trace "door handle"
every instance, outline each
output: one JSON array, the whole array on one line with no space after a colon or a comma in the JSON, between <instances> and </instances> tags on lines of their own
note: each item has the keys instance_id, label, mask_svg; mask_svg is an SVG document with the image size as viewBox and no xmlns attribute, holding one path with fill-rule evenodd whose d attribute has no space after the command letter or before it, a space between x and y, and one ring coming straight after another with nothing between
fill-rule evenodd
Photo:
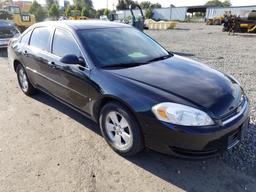
<instances>
[{"instance_id":1,"label":"door handle","mask_svg":"<svg viewBox=\"0 0 256 192\"><path fill-rule=\"evenodd\" d=\"M50 66L53 68L56 68L56 66L55 62L51 61L49 61L48 64Z\"/></svg>"},{"instance_id":2,"label":"door handle","mask_svg":"<svg viewBox=\"0 0 256 192\"><path fill-rule=\"evenodd\" d=\"M28 56L28 52L25 50L23 53L23 55L27 57Z\"/></svg>"}]
</instances>

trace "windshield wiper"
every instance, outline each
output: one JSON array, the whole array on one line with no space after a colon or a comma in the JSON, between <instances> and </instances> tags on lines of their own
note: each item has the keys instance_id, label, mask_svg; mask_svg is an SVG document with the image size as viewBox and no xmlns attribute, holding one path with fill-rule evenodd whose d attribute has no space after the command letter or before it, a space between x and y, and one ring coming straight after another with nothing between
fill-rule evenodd
<instances>
[{"instance_id":1,"label":"windshield wiper","mask_svg":"<svg viewBox=\"0 0 256 192\"><path fill-rule=\"evenodd\" d=\"M147 63L119 63L117 64L113 64L104 66L101 68L126 68L139 66Z\"/></svg>"},{"instance_id":2,"label":"windshield wiper","mask_svg":"<svg viewBox=\"0 0 256 192\"><path fill-rule=\"evenodd\" d=\"M145 63L149 63L153 62L167 59L173 56L173 54L169 54L167 55L161 56L150 60Z\"/></svg>"}]
</instances>

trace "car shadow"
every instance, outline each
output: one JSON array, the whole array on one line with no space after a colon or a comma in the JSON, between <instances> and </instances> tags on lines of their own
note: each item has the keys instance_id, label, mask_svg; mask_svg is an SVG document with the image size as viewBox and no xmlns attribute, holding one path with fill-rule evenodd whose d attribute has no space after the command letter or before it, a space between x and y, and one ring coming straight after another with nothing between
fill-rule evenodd
<instances>
[{"instance_id":1,"label":"car shadow","mask_svg":"<svg viewBox=\"0 0 256 192\"><path fill-rule=\"evenodd\" d=\"M205 191L209 192L214 191L242 191L246 187L256 181L249 181L246 175L236 173L236 171L228 166L219 156L210 159L200 160L191 160L176 158L171 156L165 155L150 150L146 150L134 157L124 158L137 166L145 170L151 174L158 177L172 185L174 185L182 190L196 192ZM101 135L100 130L97 124L91 120L85 117L81 114L70 108L44 93L40 92L40 93L32 97L32 98L53 108L65 114L94 132L99 135Z\"/></svg>"},{"instance_id":2,"label":"car shadow","mask_svg":"<svg viewBox=\"0 0 256 192\"><path fill-rule=\"evenodd\" d=\"M0 48L0 57L4 57L4 58L8 57L7 50L6 48Z\"/></svg>"},{"instance_id":3,"label":"car shadow","mask_svg":"<svg viewBox=\"0 0 256 192\"><path fill-rule=\"evenodd\" d=\"M57 100L50 96L42 92L40 92L37 94L32 96L32 98L51 107L68 116L76 121L81 124L88 128L94 132L99 135L101 135L100 130L96 123L88 118L85 117L85 116L78 112L63 104Z\"/></svg>"}]
</instances>

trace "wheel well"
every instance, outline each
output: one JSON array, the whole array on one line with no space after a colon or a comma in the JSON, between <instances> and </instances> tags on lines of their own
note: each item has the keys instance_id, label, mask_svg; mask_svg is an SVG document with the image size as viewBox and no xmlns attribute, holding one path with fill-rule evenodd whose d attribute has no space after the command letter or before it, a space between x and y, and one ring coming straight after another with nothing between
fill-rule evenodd
<instances>
[{"instance_id":1,"label":"wheel well","mask_svg":"<svg viewBox=\"0 0 256 192\"><path fill-rule=\"evenodd\" d=\"M14 64L14 69L16 73L17 68L20 63L18 60L15 60L13 66Z\"/></svg>"},{"instance_id":2,"label":"wheel well","mask_svg":"<svg viewBox=\"0 0 256 192\"><path fill-rule=\"evenodd\" d=\"M106 97L102 99L95 105L94 112L94 117L97 122L98 122L100 116L100 112L101 110L104 106L105 105L108 103L113 102L115 102L121 105L127 109L127 110L133 114L135 119L137 120L137 118L133 111L126 103L121 101L118 99L117 99L110 97Z\"/></svg>"}]
</instances>

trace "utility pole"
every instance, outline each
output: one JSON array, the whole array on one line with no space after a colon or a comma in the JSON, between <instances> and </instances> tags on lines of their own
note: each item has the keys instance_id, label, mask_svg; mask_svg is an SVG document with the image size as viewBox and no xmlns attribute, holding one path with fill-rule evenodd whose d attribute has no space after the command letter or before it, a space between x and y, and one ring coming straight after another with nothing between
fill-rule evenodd
<instances>
[{"instance_id":1,"label":"utility pole","mask_svg":"<svg viewBox=\"0 0 256 192\"><path fill-rule=\"evenodd\" d=\"M108 8L108 0L107 1L107 10Z\"/></svg>"}]
</instances>

